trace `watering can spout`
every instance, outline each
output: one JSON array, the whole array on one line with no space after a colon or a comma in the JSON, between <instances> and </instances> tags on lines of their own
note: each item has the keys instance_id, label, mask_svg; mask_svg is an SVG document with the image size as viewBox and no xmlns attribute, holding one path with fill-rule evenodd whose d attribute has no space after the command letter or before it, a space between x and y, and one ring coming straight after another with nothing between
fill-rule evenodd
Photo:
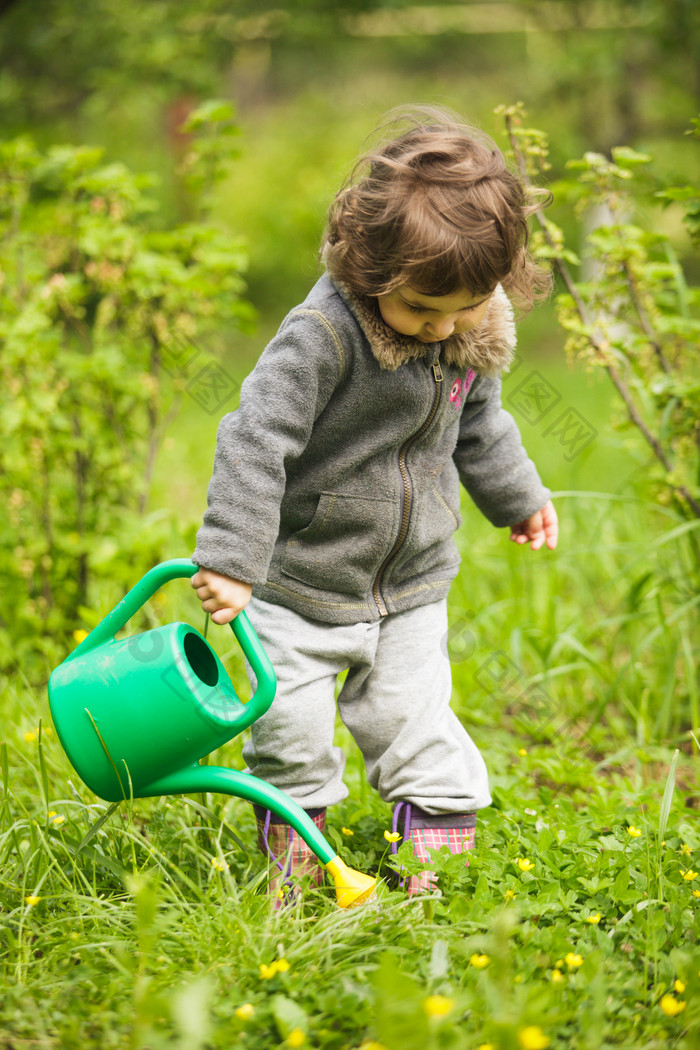
<instances>
[{"instance_id":1,"label":"watering can spout","mask_svg":"<svg viewBox=\"0 0 700 1050\"><path fill-rule=\"evenodd\" d=\"M334 880L337 902L340 907L347 908L359 905L373 899L376 895L377 879L348 867L343 861L337 856L326 865L326 869Z\"/></svg>"},{"instance_id":2,"label":"watering can spout","mask_svg":"<svg viewBox=\"0 0 700 1050\"><path fill-rule=\"evenodd\" d=\"M305 811L280 790L252 775L222 767L193 765L152 783L143 791L147 795L191 794L202 792L224 793L243 798L266 809L270 809L289 823L314 852L333 879L338 906L348 908L366 902L375 895L377 879L348 867L332 848Z\"/></svg>"}]
</instances>

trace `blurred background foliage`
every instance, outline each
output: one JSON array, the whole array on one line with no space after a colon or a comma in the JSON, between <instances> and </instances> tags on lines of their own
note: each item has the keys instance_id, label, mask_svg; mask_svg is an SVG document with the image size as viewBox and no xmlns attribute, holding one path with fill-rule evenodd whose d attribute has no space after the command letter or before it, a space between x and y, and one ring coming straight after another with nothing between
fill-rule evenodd
<instances>
[{"instance_id":1,"label":"blurred background foliage","mask_svg":"<svg viewBox=\"0 0 700 1050\"><path fill-rule=\"evenodd\" d=\"M700 95L700 6L692 0L485 0L469 2L266 0L90 0L0 0L0 138L7 143L23 136L42 159L28 201L56 161L55 146L99 147L101 195L110 200L111 165L124 165L120 179L147 180L149 206L131 232L146 245L184 260L192 245L229 238L238 282L228 308L198 329L195 322L222 256L208 255L191 310L185 280L153 328L150 357L135 343L130 363L127 340L134 322L118 311L108 318L118 330L119 367L153 375L137 395L158 449L145 431L133 439L145 449L146 482L134 485L128 518L107 478L92 498L115 501L115 515L83 541L74 525L65 529L81 566L90 550L96 586L70 587L64 627L92 627L90 604L103 612L153 559L190 551L204 502L219 416L234 407L237 386L287 311L304 296L318 274L318 245L328 204L370 132L389 108L415 101L447 105L509 147L497 106L523 101L531 124L549 137L548 167L536 173L538 182L555 190L550 212L572 253L580 252L587 228L566 162L583 154L608 156L621 145L653 158L653 174L641 176L638 222L666 238L688 281L697 281L699 267L684 220L684 201L656 201L656 189L691 182L697 171L697 144L686 135ZM520 324L521 367L506 382L506 407L526 371L536 368L552 384L563 406L576 406L597 436L575 459L562 454L538 421L516 413L526 444L550 487L571 492L586 490L649 497L649 451L637 437L611 429L611 414L623 415L600 369L572 369L565 361L563 333L552 303L540 307ZM220 362L231 381L231 397L219 410L188 394L187 375L162 368L168 330L185 331L205 357ZM15 502L6 536L4 569L21 560L20 589L30 585L41 599L52 555L40 555L41 514L20 551L11 528L27 528ZM48 253L36 271L37 293L58 272L74 266L79 301L87 256L57 265ZM43 650L49 665L66 645L65 633L55 649L47 640L49 619L32 610L25 631L44 633ZM150 291L124 288L109 300L128 308L141 320ZM51 242L51 209L44 206L40 225L26 224L25 237ZM469 537L490 544L492 529L467 507ZM19 486L9 479L12 500L31 492L32 463L28 458ZM8 146L1 164L11 197L18 184L6 158L28 155ZM63 183L78 216L87 207L72 176ZM17 614L6 607L0 616L9 652ZM165 514L145 529L138 514ZM585 261L571 270L581 279L594 263ZM88 208L91 223L107 217ZM41 382L53 390L50 369ZM217 177L206 174L214 157ZM41 433L52 430L47 414Z\"/></svg>"},{"instance_id":2,"label":"blurred background foliage","mask_svg":"<svg viewBox=\"0 0 700 1050\"><path fill-rule=\"evenodd\" d=\"M699 6L691 0L488 0L468 3L408 3L404 0L248 2L241 0L92 0L88 8L74 0L4 0L0 5L0 127L5 136L29 129L40 145L63 140L103 145L108 155L137 169L159 172L167 205L163 222L187 213L188 201L178 171L188 138L177 131L190 108L209 97L225 97L237 105L244 158L222 196L218 221L250 237L250 294L260 306L281 313L303 293L315 271L315 251L326 205L365 136L387 108L410 100L448 103L490 134L498 129L492 110L500 103L524 102L534 126L547 129L552 145L553 178L560 174L564 160L587 150L605 152L622 143L651 153L667 172L689 164L682 136L697 108L700 85Z\"/></svg>"}]
</instances>

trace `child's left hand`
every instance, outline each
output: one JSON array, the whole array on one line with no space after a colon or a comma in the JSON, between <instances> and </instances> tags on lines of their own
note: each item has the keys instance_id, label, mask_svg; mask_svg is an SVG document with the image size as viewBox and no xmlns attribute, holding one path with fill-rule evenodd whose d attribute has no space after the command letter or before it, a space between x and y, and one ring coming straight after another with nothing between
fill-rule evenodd
<instances>
[{"instance_id":1,"label":"child's left hand","mask_svg":"<svg viewBox=\"0 0 700 1050\"><path fill-rule=\"evenodd\" d=\"M558 518L552 502L548 501L544 507L523 521L511 526L510 540L521 545L529 542L532 550L539 550L545 542L548 549L552 550L556 548L558 539Z\"/></svg>"}]
</instances>

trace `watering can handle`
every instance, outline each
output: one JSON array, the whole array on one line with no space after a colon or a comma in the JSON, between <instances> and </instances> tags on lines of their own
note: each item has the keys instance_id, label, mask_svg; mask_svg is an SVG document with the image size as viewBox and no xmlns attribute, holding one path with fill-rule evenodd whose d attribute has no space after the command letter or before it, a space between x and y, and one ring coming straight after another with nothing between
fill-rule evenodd
<instances>
[{"instance_id":1,"label":"watering can handle","mask_svg":"<svg viewBox=\"0 0 700 1050\"><path fill-rule=\"evenodd\" d=\"M172 559L154 566L143 577L72 652L66 662L91 650L111 640L128 621L152 596L164 584L176 578L191 578L200 567L189 559ZM243 610L231 622L230 626L251 666L257 681L256 692L247 705L255 703L251 711L261 709L260 714L270 706L276 689L276 677L270 661L246 614Z\"/></svg>"}]
</instances>

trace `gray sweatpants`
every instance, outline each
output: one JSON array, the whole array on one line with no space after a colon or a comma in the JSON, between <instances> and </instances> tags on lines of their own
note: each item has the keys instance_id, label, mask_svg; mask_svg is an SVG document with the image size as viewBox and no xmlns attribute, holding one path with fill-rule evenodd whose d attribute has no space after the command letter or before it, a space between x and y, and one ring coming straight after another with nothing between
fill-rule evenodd
<instances>
[{"instance_id":1,"label":"gray sweatpants","mask_svg":"<svg viewBox=\"0 0 700 1050\"><path fill-rule=\"evenodd\" d=\"M333 742L336 707L335 692L337 675L349 669L336 703L341 717L363 754L369 782L386 802L406 800L432 814L467 812L485 807L491 802L484 759L449 705L452 675L446 652L446 600L388 616L378 622L335 626L308 619L289 609L253 598L246 610L278 675L277 694L269 711L251 727L251 738L242 751L250 772L283 790L305 809L334 805L349 794L342 780L346 756Z\"/></svg>"}]
</instances>

